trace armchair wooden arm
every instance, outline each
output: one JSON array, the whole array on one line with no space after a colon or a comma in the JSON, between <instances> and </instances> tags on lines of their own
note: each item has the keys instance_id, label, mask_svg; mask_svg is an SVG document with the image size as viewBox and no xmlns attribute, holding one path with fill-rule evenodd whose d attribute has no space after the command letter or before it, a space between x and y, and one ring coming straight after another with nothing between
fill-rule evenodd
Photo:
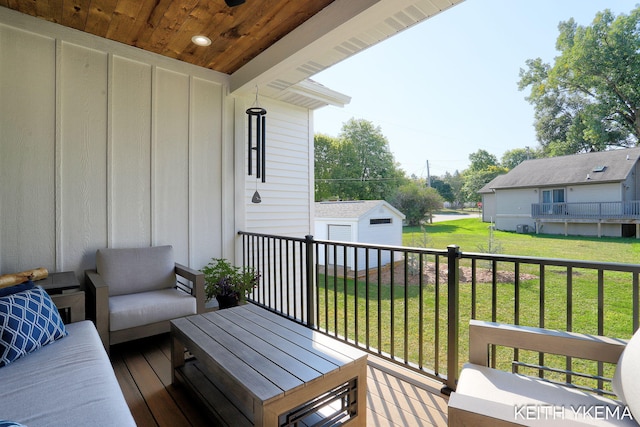
<instances>
[{"instance_id":1,"label":"armchair wooden arm","mask_svg":"<svg viewBox=\"0 0 640 427\"><path fill-rule=\"evenodd\" d=\"M176 275L180 276L192 282L193 286L190 293L196 298L196 305L197 313L200 314L204 312L205 306L204 274L199 271L183 265L176 263L175 268Z\"/></svg>"},{"instance_id":2,"label":"armchair wooden arm","mask_svg":"<svg viewBox=\"0 0 640 427\"><path fill-rule=\"evenodd\" d=\"M469 361L474 364L485 366L489 366L489 345L493 344L503 346L592 360L616 364L628 341L608 337L545 329L540 328L471 320L469 328Z\"/></svg>"},{"instance_id":3,"label":"armchair wooden arm","mask_svg":"<svg viewBox=\"0 0 640 427\"><path fill-rule=\"evenodd\" d=\"M96 270L85 270L85 288L87 292L87 298L89 302L90 319L94 321L97 330L105 348L108 352L109 346L109 292L108 287Z\"/></svg>"}]
</instances>

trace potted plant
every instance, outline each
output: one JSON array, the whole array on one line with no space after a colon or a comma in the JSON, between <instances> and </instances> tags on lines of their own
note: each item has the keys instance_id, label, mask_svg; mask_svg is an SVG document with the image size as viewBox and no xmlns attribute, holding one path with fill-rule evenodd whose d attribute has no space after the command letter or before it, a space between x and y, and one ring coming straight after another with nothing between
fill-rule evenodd
<instances>
[{"instance_id":1,"label":"potted plant","mask_svg":"<svg viewBox=\"0 0 640 427\"><path fill-rule=\"evenodd\" d=\"M257 286L260 275L254 268L250 267L241 268L237 266L232 266L226 259L220 258L213 258L208 264L199 271L204 272L206 300L209 301L215 296L221 309L238 305L238 303L246 298L247 293Z\"/></svg>"}]
</instances>

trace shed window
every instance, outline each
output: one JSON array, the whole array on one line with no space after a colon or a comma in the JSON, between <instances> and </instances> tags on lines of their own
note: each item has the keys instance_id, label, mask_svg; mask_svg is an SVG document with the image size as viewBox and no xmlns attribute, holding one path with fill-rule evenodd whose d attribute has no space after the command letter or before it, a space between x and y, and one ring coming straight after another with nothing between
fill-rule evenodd
<instances>
[{"instance_id":1,"label":"shed window","mask_svg":"<svg viewBox=\"0 0 640 427\"><path fill-rule=\"evenodd\" d=\"M370 225L389 224L393 223L392 222L392 218L373 218L371 219L370 220Z\"/></svg>"}]
</instances>

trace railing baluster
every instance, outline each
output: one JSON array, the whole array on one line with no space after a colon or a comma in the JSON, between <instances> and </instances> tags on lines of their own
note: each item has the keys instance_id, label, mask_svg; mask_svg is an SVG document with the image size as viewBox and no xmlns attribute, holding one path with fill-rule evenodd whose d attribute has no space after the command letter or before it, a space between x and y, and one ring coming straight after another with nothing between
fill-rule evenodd
<instances>
[{"instance_id":1,"label":"railing baluster","mask_svg":"<svg viewBox=\"0 0 640 427\"><path fill-rule=\"evenodd\" d=\"M366 265L365 286L365 318L366 340L366 349L369 350L370 348L370 315L369 317L370 309L370 288L369 290L370 282L369 275L370 255L370 249L365 249L365 261Z\"/></svg>"},{"instance_id":2,"label":"railing baluster","mask_svg":"<svg viewBox=\"0 0 640 427\"><path fill-rule=\"evenodd\" d=\"M409 347L408 339L409 323L409 298L408 261L407 253L405 251L404 256L404 336L403 340L404 352L404 360L406 364L409 359L408 347ZM395 258L392 251L392 256L391 261L393 264Z\"/></svg>"},{"instance_id":3,"label":"railing baluster","mask_svg":"<svg viewBox=\"0 0 640 427\"><path fill-rule=\"evenodd\" d=\"M418 282L419 289L418 330L418 365L421 370L424 366L424 253L418 253Z\"/></svg>"},{"instance_id":4,"label":"railing baluster","mask_svg":"<svg viewBox=\"0 0 640 427\"><path fill-rule=\"evenodd\" d=\"M566 312L567 316L566 325L566 331L573 331L573 314L572 316L573 308L573 270L571 266L568 266L566 270L567 280L567 297ZM572 358L567 356L565 368L568 372L572 372ZM571 374L568 373L566 376L566 382L571 384Z\"/></svg>"},{"instance_id":5,"label":"railing baluster","mask_svg":"<svg viewBox=\"0 0 640 427\"><path fill-rule=\"evenodd\" d=\"M348 334L348 325L349 321L348 306L348 266L349 262L348 255L348 250L346 244L343 247L343 281L342 279L343 287L342 291L343 295L343 313L344 331L343 335L345 340L347 340ZM336 326L336 330L338 329Z\"/></svg>"},{"instance_id":6,"label":"railing baluster","mask_svg":"<svg viewBox=\"0 0 640 427\"><path fill-rule=\"evenodd\" d=\"M448 301L448 330L447 339L448 343L447 352L447 376L446 385L441 392L448 394L452 391L455 391L458 374L459 364L458 366L459 348L458 340L459 334L459 259L461 255L458 245L451 245L447 247L448 281L447 297Z\"/></svg>"},{"instance_id":7,"label":"railing baluster","mask_svg":"<svg viewBox=\"0 0 640 427\"><path fill-rule=\"evenodd\" d=\"M392 262L390 265L390 353L391 357L395 358L395 279L395 270L394 265Z\"/></svg>"}]
</instances>

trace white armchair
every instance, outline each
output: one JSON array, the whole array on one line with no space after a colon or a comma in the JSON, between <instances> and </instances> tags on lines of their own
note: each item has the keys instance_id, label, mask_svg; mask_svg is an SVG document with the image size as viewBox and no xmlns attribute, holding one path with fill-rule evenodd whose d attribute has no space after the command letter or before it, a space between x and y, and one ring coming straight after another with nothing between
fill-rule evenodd
<instances>
[{"instance_id":1,"label":"white armchair","mask_svg":"<svg viewBox=\"0 0 640 427\"><path fill-rule=\"evenodd\" d=\"M88 309L108 353L110 345L170 331L169 320L176 318L203 312L205 300L204 287L204 275L200 272L181 265L174 262L173 250L171 246L116 249L111 248L98 250L96 254L96 269L85 271L85 283L89 301ZM177 276L183 277L187 281L178 281Z\"/></svg>"},{"instance_id":2,"label":"white armchair","mask_svg":"<svg viewBox=\"0 0 640 427\"><path fill-rule=\"evenodd\" d=\"M451 394L448 406L448 426L509 426L513 425L546 426L550 425L571 426L587 425L602 426L637 426L635 418L640 416L640 333L636 333L629 342L619 339L537 328L471 320L469 334L469 361L462 369L455 392ZM532 377L498 370L489 367L489 348L491 344L616 364L616 369L611 386L618 399L614 399Z\"/></svg>"}]
</instances>

